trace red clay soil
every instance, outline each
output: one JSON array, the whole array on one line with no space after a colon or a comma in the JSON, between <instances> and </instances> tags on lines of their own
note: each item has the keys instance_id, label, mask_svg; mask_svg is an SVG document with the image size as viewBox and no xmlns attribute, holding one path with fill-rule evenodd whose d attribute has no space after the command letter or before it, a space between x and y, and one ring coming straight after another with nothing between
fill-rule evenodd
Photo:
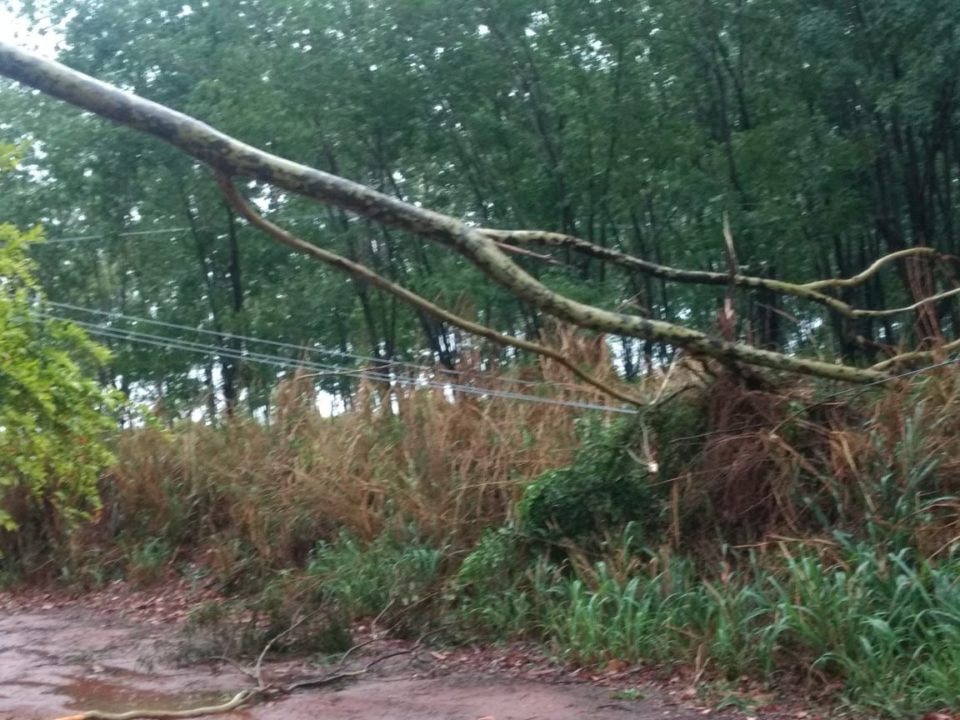
<instances>
[{"instance_id":1,"label":"red clay soil","mask_svg":"<svg viewBox=\"0 0 960 720\"><path fill-rule=\"evenodd\" d=\"M227 665L204 664L178 668L165 650L177 636L187 603L159 598L145 604L127 594L122 597L101 594L68 602L48 602L35 598L26 603L0 594L0 720L47 720L91 710L122 712L137 708L179 709L221 703L252 683L249 677ZM252 720L556 720L698 720L704 717L744 718L743 714L725 713L689 706L689 700L632 681L633 692L625 696L595 682L571 680L568 673L537 669L525 674L511 670L511 660L490 661L491 653L479 651L456 654L416 650L379 664L370 673L344 683L301 691L219 717ZM264 675L291 680L305 673L305 663L267 664ZM385 650L374 645L353 661L362 664ZM751 715L765 720L783 715ZM111 601L124 609L111 610Z\"/></svg>"}]
</instances>

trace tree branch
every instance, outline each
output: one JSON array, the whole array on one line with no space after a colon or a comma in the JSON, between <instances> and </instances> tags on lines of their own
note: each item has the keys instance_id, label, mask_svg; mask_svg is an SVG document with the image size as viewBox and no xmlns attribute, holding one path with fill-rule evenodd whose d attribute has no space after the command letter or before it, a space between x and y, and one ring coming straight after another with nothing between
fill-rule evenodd
<instances>
[{"instance_id":1,"label":"tree branch","mask_svg":"<svg viewBox=\"0 0 960 720\"><path fill-rule=\"evenodd\" d=\"M305 241L265 219L243 198L229 179L222 175L217 175L218 184L231 207L252 225L287 247L318 260L359 280L391 294L409 304L470 333L490 340L502 346L508 346L534 353L558 362L578 377L606 394L631 404L641 406L645 404L643 400L623 392L584 371L558 351L550 347L501 333L488 327L466 319L434 304L421 296L386 279L367 267Z\"/></svg>"},{"instance_id":2,"label":"tree branch","mask_svg":"<svg viewBox=\"0 0 960 720\"><path fill-rule=\"evenodd\" d=\"M872 369L884 372L898 369L906 365L915 365L940 359L956 350L960 349L960 339L942 345L934 350L909 352L899 354L872 366Z\"/></svg>"},{"instance_id":3,"label":"tree branch","mask_svg":"<svg viewBox=\"0 0 960 720\"><path fill-rule=\"evenodd\" d=\"M851 287L861 284L887 264L905 257L918 256L942 257L937 251L926 247L911 248L895 252L881 258L861 273L850 278L836 278L805 283L794 283L764 277L722 272L687 270L655 263L566 234L540 231L504 230L481 228L481 232L505 247L530 244L570 249L593 258L600 259L649 276L670 281L691 284L725 286L733 285L753 289L766 289L781 295L791 296L817 303L852 319L889 316L914 311L926 304L939 301L960 293L960 289L951 290L919 301L909 306L879 310L870 310L857 308L820 290L832 287Z\"/></svg>"},{"instance_id":4,"label":"tree branch","mask_svg":"<svg viewBox=\"0 0 960 720\"><path fill-rule=\"evenodd\" d=\"M902 258L920 256L939 257L940 253L935 249L928 247L914 247L893 252L880 258L860 273L849 278L838 278L828 279L807 283L801 286L808 289L819 290L831 287L853 287L863 283L886 265Z\"/></svg>"},{"instance_id":5,"label":"tree branch","mask_svg":"<svg viewBox=\"0 0 960 720\"><path fill-rule=\"evenodd\" d=\"M698 355L861 384L882 381L888 376L878 371L801 358L724 340L679 325L611 311L580 303L543 285L510 260L489 236L451 217L413 205L349 180L264 152L218 131L203 122L153 102L141 98L62 65L0 41L0 73L91 112L161 139L228 176L244 176L351 211L368 219L430 239L458 251L492 280L538 309L564 321L592 330L671 344Z\"/></svg>"}]
</instances>

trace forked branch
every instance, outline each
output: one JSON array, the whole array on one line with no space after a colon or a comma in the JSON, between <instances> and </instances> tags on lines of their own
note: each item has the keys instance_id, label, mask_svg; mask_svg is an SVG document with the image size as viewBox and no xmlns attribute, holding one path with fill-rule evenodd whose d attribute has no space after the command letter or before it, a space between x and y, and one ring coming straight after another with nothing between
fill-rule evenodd
<instances>
[{"instance_id":1,"label":"forked branch","mask_svg":"<svg viewBox=\"0 0 960 720\"><path fill-rule=\"evenodd\" d=\"M547 346L502 333L446 310L417 294L383 277L366 266L307 242L262 217L242 196L229 178L218 174L218 184L231 207L251 224L285 246L313 258L398 298L408 304L479 337L483 337L502 346L512 347L548 358L557 362L581 379L608 395L633 405L643 405L645 401L621 391L584 371L560 352Z\"/></svg>"},{"instance_id":2,"label":"forked branch","mask_svg":"<svg viewBox=\"0 0 960 720\"><path fill-rule=\"evenodd\" d=\"M614 264L636 272L669 281L690 284L724 286L732 285L750 289L765 289L781 295L791 296L817 303L851 319L892 316L914 311L922 307L960 294L960 288L949 290L902 307L876 310L857 308L835 297L820 291L828 288L853 287L864 283L886 265L907 257L922 257L944 259L938 251L928 247L919 247L896 251L877 260L862 272L849 278L834 278L806 283L796 283L764 277L727 272L688 270L651 262L612 248L604 247L575 236L551 232L481 228L481 233L498 242L500 247L534 245L569 249L587 256Z\"/></svg>"}]
</instances>

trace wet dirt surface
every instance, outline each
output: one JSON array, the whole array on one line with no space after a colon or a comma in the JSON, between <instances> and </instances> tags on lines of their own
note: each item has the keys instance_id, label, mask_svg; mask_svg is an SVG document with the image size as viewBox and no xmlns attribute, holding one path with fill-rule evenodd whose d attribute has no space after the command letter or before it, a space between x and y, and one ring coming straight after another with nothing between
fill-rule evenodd
<instances>
[{"instance_id":1,"label":"wet dirt surface","mask_svg":"<svg viewBox=\"0 0 960 720\"><path fill-rule=\"evenodd\" d=\"M117 613L85 609L81 600L68 606L40 609L0 608L0 720L46 720L94 709L121 713L138 707L175 710L224 702L239 690L250 686L251 679L227 664L178 667L171 660L170 647L179 630L175 624L151 624L130 620ZM429 720L616 720L693 719L720 714L669 704L654 691L645 689L643 700L616 700L611 690L584 683L557 683L485 674L470 670L448 673L430 666L432 652L394 658L363 677L338 685L302 691L217 717L252 720ZM278 676L303 670L288 663L265 667L266 673Z\"/></svg>"},{"instance_id":2,"label":"wet dirt surface","mask_svg":"<svg viewBox=\"0 0 960 720\"><path fill-rule=\"evenodd\" d=\"M43 611L5 611L0 619L0 720L32 720L36 718L50 718L91 709L123 711L136 707L155 707L180 709L220 700L239 684L248 682L238 672L235 678L226 673L214 674L206 670L178 668L160 660L160 653L168 632L159 628L134 626L98 613L88 613L79 608Z\"/></svg>"}]
</instances>

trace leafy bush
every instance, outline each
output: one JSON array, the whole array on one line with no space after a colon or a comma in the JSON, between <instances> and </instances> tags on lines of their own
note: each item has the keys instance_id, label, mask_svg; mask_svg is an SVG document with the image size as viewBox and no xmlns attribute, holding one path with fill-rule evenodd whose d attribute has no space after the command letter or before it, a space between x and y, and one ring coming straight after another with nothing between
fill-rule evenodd
<instances>
[{"instance_id":1,"label":"leafy bush","mask_svg":"<svg viewBox=\"0 0 960 720\"><path fill-rule=\"evenodd\" d=\"M462 563L454 579L454 586L462 590L471 590L478 594L494 593L502 591L511 586L517 573L524 568L529 559L521 540L510 525L496 529L488 529Z\"/></svg>"},{"instance_id":2,"label":"leafy bush","mask_svg":"<svg viewBox=\"0 0 960 720\"><path fill-rule=\"evenodd\" d=\"M555 544L571 542L581 546L594 544L603 537L617 532L629 523L636 523L643 531L654 532L661 512L661 502L649 484L648 469L636 452L637 428L632 422L623 421L605 425L595 421L581 421L582 444L570 466L545 472L526 488L518 508L521 530L535 540Z\"/></svg>"},{"instance_id":3,"label":"leafy bush","mask_svg":"<svg viewBox=\"0 0 960 720\"><path fill-rule=\"evenodd\" d=\"M414 538L403 543L385 533L367 545L343 533L336 543L321 543L316 547L306 570L307 576L317 581L316 587L323 596L331 598L354 617L380 617L388 623L410 629L418 625L425 612L431 609L431 600L438 597L442 551L425 545Z\"/></svg>"},{"instance_id":4,"label":"leafy bush","mask_svg":"<svg viewBox=\"0 0 960 720\"><path fill-rule=\"evenodd\" d=\"M502 638L525 630L525 621L530 613L529 572L534 558L523 539L511 525L487 530L450 580L448 586L448 598L456 609L456 615L461 624L489 635Z\"/></svg>"},{"instance_id":5,"label":"leafy bush","mask_svg":"<svg viewBox=\"0 0 960 720\"><path fill-rule=\"evenodd\" d=\"M42 308L42 295L32 275L34 269L26 254L29 244L39 239L39 229L23 233L10 224L0 224L0 529L0 551L5 549L22 561L25 552L42 553L50 540L63 534L99 507L97 485L100 472L113 461L104 441L105 434L116 426L109 412L117 406L114 394L102 390L89 371L107 358L105 349L90 341L83 332L69 323L51 320L38 313ZM0 170L11 165L11 150L0 148Z\"/></svg>"}]
</instances>

